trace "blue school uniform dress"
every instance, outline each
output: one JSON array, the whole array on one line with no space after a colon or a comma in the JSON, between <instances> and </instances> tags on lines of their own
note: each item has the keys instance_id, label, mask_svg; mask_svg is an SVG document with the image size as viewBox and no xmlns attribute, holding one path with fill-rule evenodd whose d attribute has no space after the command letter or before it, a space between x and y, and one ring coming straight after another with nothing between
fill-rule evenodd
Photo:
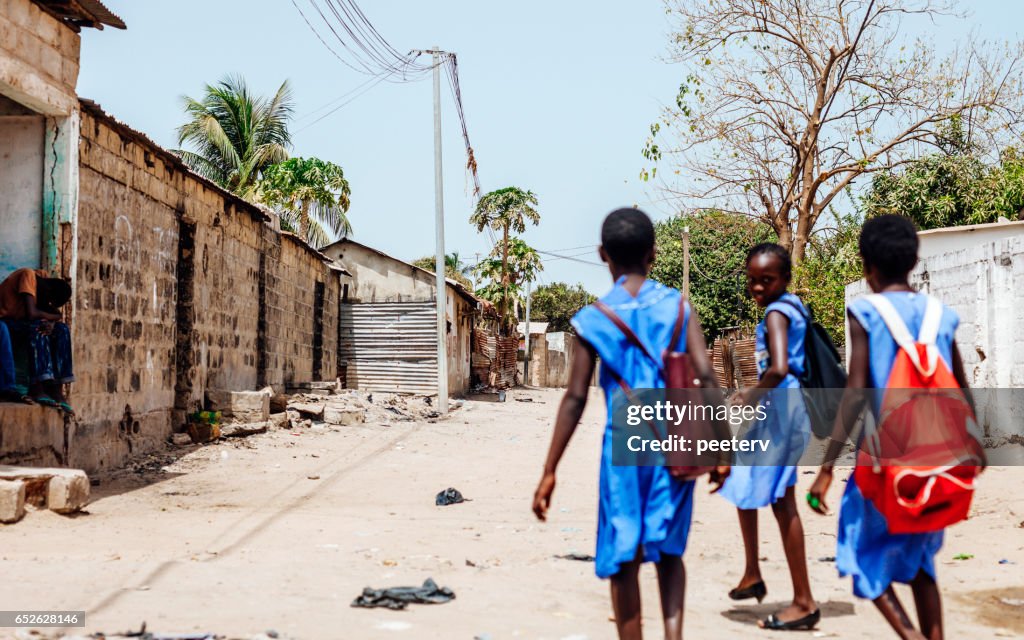
<instances>
[{"instance_id":1,"label":"blue school uniform dress","mask_svg":"<svg viewBox=\"0 0 1024 640\"><path fill-rule=\"evenodd\" d=\"M852 576L854 594L859 597L874 600L885 592L892 582L908 583L922 570L934 579L936 575L934 557L943 544L943 531L894 535L888 533L885 519L871 503L863 497L851 475L841 502L838 527L836 565L841 577ZM885 388L899 349L880 315L866 299L857 299L847 309L866 331L869 345L869 384L876 389ZM892 292L882 294L892 303L914 337L919 334L927 303L927 296L909 292ZM951 369L953 340L959 319L955 311L944 305L936 342L941 357Z\"/></svg>"},{"instance_id":2,"label":"blue school uniform dress","mask_svg":"<svg viewBox=\"0 0 1024 640\"><path fill-rule=\"evenodd\" d=\"M612 459L613 425L613 398L622 394L619 385L608 371L611 366L632 389L653 389L665 387L659 371L660 363L653 362L642 351L628 343L621 331L605 316L591 305L581 310L571 321L577 335L593 347L601 361L599 380L605 392L608 415L603 439L599 484L599 500L595 570L598 577L605 578L618 574L621 565L635 560L638 547L642 548L644 561L658 562L663 554L681 556L685 550L692 516L694 482L674 480L664 466L614 466ZM675 290L650 280L645 281L635 298L621 286L625 278L620 278L610 292L601 299L631 328L658 360L669 343L678 314L681 294ZM685 324L675 351L685 351L686 333ZM687 304L684 323L689 321L690 308Z\"/></svg>"},{"instance_id":3,"label":"blue school uniform dress","mask_svg":"<svg viewBox=\"0 0 1024 640\"><path fill-rule=\"evenodd\" d=\"M809 417L801 394L798 376L803 373L805 364L804 341L807 329L806 310L799 297L787 292L766 307L765 317L756 327L756 355L759 377L764 374L770 362L766 319L769 312L779 311L788 319L787 341L788 373L773 391L766 392L759 402L764 408L765 419L754 422L743 437L748 440L771 440L766 452L737 453L730 475L719 493L740 509L758 509L772 504L784 496L788 488L795 485L798 473L796 464L807 445L810 435Z\"/></svg>"}]
</instances>

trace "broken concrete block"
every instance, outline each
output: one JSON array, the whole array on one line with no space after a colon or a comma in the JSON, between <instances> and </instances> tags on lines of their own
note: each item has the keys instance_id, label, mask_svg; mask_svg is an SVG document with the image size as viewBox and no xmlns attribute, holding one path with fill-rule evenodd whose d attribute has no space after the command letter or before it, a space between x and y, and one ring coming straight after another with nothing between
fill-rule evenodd
<instances>
[{"instance_id":1,"label":"broken concrete block","mask_svg":"<svg viewBox=\"0 0 1024 640\"><path fill-rule=\"evenodd\" d=\"M192 440L191 436L187 433L176 433L172 435L172 440L173 444L179 446L183 446L192 444Z\"/></svg>"},{"instance_id":2,"label":"broken concrete block","mask_svg":"<svg viewBox=\"0 0 1024 640\"><path fill-rule=\"evenodd\" d=\"M325 408L325 403L299 402L295 402L288 405L288 409L291 410L297 411L305 417L315 417L319 418L323 416Z\"/></svg>"},{"instance_id":3,"label":"broken concrete block","mask_svg":"<svg viewBox=\"0 0 1024 640\"><path fill-rule=\"evenodd\" d=\"M327 406L324 411L323 418L324 422L334 425L345 426L355 424L360 424L365 422L365 411L349 407Z\"/></svg>"},{"instance_id":4,"label":"broken concrete block","mask_svg":"<svg viewBox=\"0 0 1024 640\"><path fill-rule=\"evenodd\" d=\"M288 413L284 412L272 413L270 416L270 421L273 427L280 429L287 428L289 425L289 418ZM298 418L298 414L296 411L296 418Z\"/></svg>"},{"instance_id":5,"label":"broken concrete block","mask_svg":"<svg viewBox=\"0 0 1024 640\"><path fill-rule=\"evenodd\" d=\"M64 514L71 513L79 511L89 503L90 487L89 479L83 470L65 470L65 472L51 478L48 485L47 506L50 510Z\"/></svg>"},{"instance_id":6,"label":"broken concrete block","mask_svg":"<svg viewBox=\"0 0 1024 640\"><path fill-rule=\"evenodd\" d=\"M265 389L261 391L244 391L231 393L231 415L237 420L243 422L265 422L269 420L270 410L270 400L273 390Z\"/></svg>"},{"instance_id":7,"label":"broken concrete block","mask_svg":"<svg viewBox=\"0 0 1024 640\"><path fill-rule=\"evenodd\" d=\"M17 522L25 515L25 487L24 482L18 481L0 480L0 522L7 523Z\"/></svg>"},{"instance_id":8,"label":"broken concrete block","mask_svg":"<svg viewBox=\"0 0 1024 640\"><path fill-rule=\"evenodd\" d=\"M273 413L279 413L287 411L288 396L282 393L275 393L271 395L270 402L270 411Z\"/></svg>"},{"instance_id":9,"label":"broken concrete block","mask_svg":"<svg viewBox=\"0 0 1024 640\"><path fill-rule=\"evenodd\" d=\"M271 423L269 422L243 423L234 423L221 426L221 436L226 438L233 437L245 437L261 433L265 433L271 427Z\"/></svg>"}]
</instances>

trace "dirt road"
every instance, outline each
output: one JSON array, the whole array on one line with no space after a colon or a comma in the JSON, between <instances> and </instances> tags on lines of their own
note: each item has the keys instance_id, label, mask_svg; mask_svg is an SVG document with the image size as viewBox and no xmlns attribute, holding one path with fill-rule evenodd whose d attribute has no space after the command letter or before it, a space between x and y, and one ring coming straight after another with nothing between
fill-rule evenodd
<instances>
[{"instance_id":1,"label":"dirt road","mask_svg":"<svg viewBox=\"0 0 1024 640\"><path fill-rule=\"evenodd\" d=\"M103 479L86 514L71 519L41 510L0 531L4 578L0 588L1 609L87 610L87 632L136 630L144 620L152 632L206 631L243 638L272 629L288 638L574 638L613 638L607 584L594 577L592 563L554 558L572 552L593 554L598 456L603 409L595 394L563 464L549 523L539 524L530 513L530 499L541 466L559 393L517 390L506 403L467 403L444 422L344 427L338 430L281 431L189 449L151 468ZM951 529L939 559L949 638L986 638L1024 634L1024 494L1024 468L995 468L985 475L972 520ZM687 638L775 637L754 627L754 621L779 607L789 595L787 571L771 513L762 514L762 553L769 594L764 604L735 606L725 595L742 571L742 549L734 510L702 487L686 559L689 578L685 625ZM825 617L813 637L873 639L891 637L872 604L857 601L826 557L834 555L836 518L805 514L811 578ZM417 585L428 577L456 592L454 602L399 611L353 609L349 605L365 586ZM660 636L653 569L644 567L645 625L651 638ZM436 508L434 495L451 485L472 501ZM801 477L801 492L813 479L809 468ZM14 629L0 629L0 637L14 637Z\"/></svg>"}]
</instances>

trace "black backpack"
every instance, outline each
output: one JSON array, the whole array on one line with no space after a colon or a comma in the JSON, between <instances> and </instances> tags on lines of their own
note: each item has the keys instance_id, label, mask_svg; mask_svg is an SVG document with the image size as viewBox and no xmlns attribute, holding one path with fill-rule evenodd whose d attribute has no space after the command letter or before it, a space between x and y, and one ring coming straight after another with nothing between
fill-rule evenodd
<instances>
[{"instance_id":1,"label":"black backpack","mask_svg":"<svg viewBox=\"0 0 1024 640\"><path fill-rule=\"evenodd\" d=\"M789 300L779 300L794 308L804 317L807 328L804 341L805 361L804 372L799 378L813 433L820 438L828 438L832 433L842 395L841 390L845 388L847 381L847 375L838 351L826 329L814 320L808 311ZM810 393L809 390L826 390Z\"/></svg>"}]
</instances>

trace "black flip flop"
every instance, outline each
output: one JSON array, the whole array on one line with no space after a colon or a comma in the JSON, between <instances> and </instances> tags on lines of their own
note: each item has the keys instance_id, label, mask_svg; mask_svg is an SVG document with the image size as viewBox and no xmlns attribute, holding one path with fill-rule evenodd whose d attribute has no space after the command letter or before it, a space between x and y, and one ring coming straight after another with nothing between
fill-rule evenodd
<instances>
[{"instance_id":1,"label":"black flip flop","mask_svg":"<svg viewBox=\"0 0 1024 640\"><path fill-rule=\"evenodd\" d=\"M739 601L752 598L756 598L759 604L765 598L767 591L764 581L760 581L742 589L737 588L730 590L729 595L730 599Z\"/></svg>"},{"instance_id":2,"label":"black flip flop","mask_svg":"<svg viewBox=\"0 0 1024 640\"><path fill-rule=\"evenodd\" d=\"M820 609L816 609L814 612L800 619L789 621L782 621L777 618L775 614L769 615L761 624L762 628L773 630L783 630L787 631L794 630L810 630L814 628L820 620Z\"/></svg>"}]
</instances>

